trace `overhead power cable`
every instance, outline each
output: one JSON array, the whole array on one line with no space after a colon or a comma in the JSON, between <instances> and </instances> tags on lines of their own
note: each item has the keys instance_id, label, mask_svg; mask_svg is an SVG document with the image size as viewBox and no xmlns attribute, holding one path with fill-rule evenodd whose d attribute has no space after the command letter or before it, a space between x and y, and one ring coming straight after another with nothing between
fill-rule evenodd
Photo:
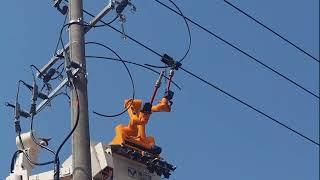
<instances>
[{"instance_id":1,"label":"overhead power cable","mask_svg":"<svg viewBox=\"0 0 320 180\"><path fill-rule=\"evenodd\" d=\"M185 69L181 67L180 67L182 70L196 78L213 87L217 89L227 95L238 101L244 105L255 111L271 120L276 123L289 130L303 138L319 146L319 143L318 143L310 138L295 130L287 125L272 117L252 106L227 92L207 81L200 77ZM126 35L127 37L128 38L147 49L151 52L159 56L160 57L162 57L162 55L149 47L145 45L133 38L128 35ZM90 16L95 16L85 10L82 11ZM111 28L120 33L122 32L113 27L109 25L107 25ZM107 24L104 21L100 20L103 24Z\"/></svg>"},{"instance_id":2,"label":"overhead power cable","mask_svg":"<svg viewBox=\"0 0 320 180\"><path fill-rule=\"evenodd\" d=\"M216 38L227 44L235 49L248 57L257 63L268 69L276 74L281 77L288 81L292 84L296 86L302 90L313 96L318 99L320 99L319 96L312 92L296 82L286 76L269 66L264 63L251 55L233 44L214 33L198 23L188 17L185 16L162 2L158 0L153 0L155 1L159 4L165 7L178 15L183 17L187 19L190 22L198 27L211 35ZM114 29L112 26L111 28ZM110 27L110 25L108 26Z\"/></svg>"},{"instance_id":3,"label":"overhead power cable","mask_svg":"<svg viewBox=\"0 0 320 180\"><path fill-rule=\"evenodd\" d=\"M228 96L244 105L249 108L260 114L264 116L281 126L289 130L303 138L309 141L314 144L319 146L319 143L315 141L294 129L274 118L258 109L259 108L253 107L253 106L238 98L227 92L215 85L211 83L197 75L196 75L190 71L180 67L180 69L197 79L206 84L214 88Z\"/></svg>"},{"instance_id":4,"label":"overhead power cable","mask_svg":"<svg viewBox=\"0 0 320 180\"><path fill-rule=\"evenodd\" d=\"M308 52L297 45L295 44L291 41L286 38L279 33L269 27L260 21L250 15L236 6L230 2L226 0L224 0L225 3L236 10L249 18L257 23L280 38L294 47L298 50L311 58L315 61L319 63L319 59L316 58L309 53Z\"/></svg>"}]
</instances>

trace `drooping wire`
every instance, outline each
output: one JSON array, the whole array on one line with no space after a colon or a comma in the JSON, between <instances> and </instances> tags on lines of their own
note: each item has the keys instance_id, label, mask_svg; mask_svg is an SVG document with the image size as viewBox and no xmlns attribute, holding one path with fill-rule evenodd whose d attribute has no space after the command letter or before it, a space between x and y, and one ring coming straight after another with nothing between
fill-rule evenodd
<instances>
[{"instance_id":1,"label":"drooping wire","mask_svg":"<svg viewBox=\"0 0 320 180\"><path fill-rule=\"evenodd\" d=\"M14 167L15 160L18 155L18 154L23 153L26 158L31 165L40 166L48 165L50 164L54 164L55 167L56 165L56 163L59 162L59 157L57 153L45 146L44 146L37 141L33 133L33 128L34 116L35 115L31 114L30 129L30 134L34 143L38 146L49 151L50 152L55 156L55 160L53 161L49 161L41 163L32 161L28 154L25 151L25 146L23 140L22 142L21 132L18 132L18 137L21 147L21 149L17 150L14 154L12 158L11 165L11 172L13 171ZM24 81L20 80L18 82L18 86L16 96L16 102L20 101L19 100L20 88L20 84L22 83L26 85L26 84ZM35 76L32 68L33 68L40 72L38 68L36 66L32 65L30 65L30 67L32 71L33 80L35 81ZM51 100L53 98L52 96ZM56 97L55 95L54 97Z\"/></svg>"},{"instance_id":2,"label":"drooping wire","mask_svg":"<svg viewBox=\"0 0 320 180\"><path fill-rule=\"evenodd\" d=\"M180 67L180 69L197 79L206 84L216 89L224 94L237 101L249 108L260 114L264 116L281 126L289 130L303 138L309 141L314 144L319 146L319 143L315 141L294 129L276 119L249 104L242 100L225 91L217 86L211 83L197 75L196 75L190 71Z\"/></svg>"},{"instance_id":3,"label":"drooping wire","mask_svg":"<svg viewBox=\"0 0 320 180\"><path fill-rule=\"evenodd\" d=\"M72 135L76 129L78 125L80 116L80 110L79 97L77 89L73 81L73 80L70 82L75 92L76 97L77 107L76 120L72 129L59 146L56 152L55 160L54 160L56 167L55 165L54 172L54 176L55 180L58 179L59 179L60 171L60 167L59 154L61 150L67 141Z\"/></svg>"},{"instance_id":4,"label":"drooping wire","mask_svg":"<svg viewBox=\"0 0 320 180\"><path fill-rule=\"evenodd\" d=\"M21 146L21 150L26 158L30 164L37 166L42 166L52 164L54 164L54 161L50 161L44 162L41 163L32 161L28 154L28 153L25 152L25 146L22 140L21 133L22 132L18 132L18 139ZM21 82L24 82L20 80L19 79L17 87L16 100L15 99L16 103L19 101L20 88Z\"/></svg>"},{"instance_id":5,"label":"drooping wire","mask_svg":"<svg viewBox=\"0 0 320 180\"><path fill-rule=\"evenodd\" d=\"M295 44L291 41L286 38L279 33L269 27L263 23L247 13L236 6L230 2L226 0L223 0L225 3L236 10L249 18L266 29L271 32L275 35L291 45L301 52L313 59L315 61L319 63L319 59L316 58L309 53L308 52L297 45Z\"/></svg>"},{"instance_id":6,"label":"drooping wire","mask_svg":"<svg viewBox=\"0 0 320 180\"><path fill-rule=\"evenodd\" d=\"M38 146L48 151L54 155L55 157L56 153L56 152L45 146L39 143L36 139L33 132L34 130L33 131L34 115L36 114L32 113L31 114L30 128L30 132L32 139L32 141ZM34 83L35 84L36 84L36 80L35 75L32 68L36 66L32 65L30 65L32 75Z\"/></svg>"},{"instance_id":7,"label":"drooping wire","mask_svg":"<svg viewBox=\"0 0 320 180\"><path fill-rule=\"evenodd\" d=\"M114 58L101 56L95 56L87 55L84 57L88 58L101 59L114 61L121 62L123 61L124 62L128 64L132 64L133 65L144 68L151 71L151 72L155 72L154 73L159 75L161 74L157 71L145 65L141 64L126 60L122 60ZM181 89L181 88L177 83L172 80L172 82L180 91ZM169 77L165 75L163 77L167 80L169 80Z\"/></svg>"},{"instance_id":8,"label":"drooping wire","mask_svg":"<svg viewBox=\"0 0 320 180\"><path fill-rule=\"evenodd\" d=\"M227 44L238 51L245 55L257 63L271 71L289 82L297 87L302 90L313 96L318 99L320 99L320 97L314 93L304 87L286 76L269 66L264 63L251 55L223 38L214 33L198 23L194 21L186 16L183 17L187 19L187 20L198 27L211 35L216 38ZM183 16L179 12L173 9L167 5L162 2L158 0L154 0L154 1L170 10L180 16Z\"/></svg>"},{"instance_id":9,"label":"drooping wire","mask_svg":"<svg viewBox=\"0 0 320 180\"><path fill-rule=\"evenodd\" d=\"M190 51L191 47L192 40L191 31L187 20L182 12L178 6L171 0L169 0L175 7L180 13L182 16L184 20L185 24L187 28L189 41L187 49L184 55L179 61L180 62L182 62L186 57Z\"/></svg>"},{"instance_id":10,"label":"drooping wire","mask_svg":"<svg viewBox=\"0 0 320 180\"><path fill-rule=\"evenodd\" d=\"M183 57L179 60L177 60L181 63L186 57L190 51L192 42L191 30L190 29L189 24L187 20L182 12L178 6L171 0L168 1L173 4L178 11L179 11L182 16L184 21L187 28L189 41L188 44L187 49ZM151 65L147 64L151 67L162 68L168 68L168 66L161 66Z\"/></svg>"},{"instance_id":11,"label":"drooping wire","mask_svg":"<svg viewBox=\"0 0 320 180\"><path fill-rule=\"evenodd\" d=\"M92 44L100 46L104 48L105 48L110 51L115 55L117 56L120 61L121 61L125 68L129 76L131 82L132 90L132 99L131 97L130 102L131 104L126 108L120 112L112 115L108 115L96 112L97 111L93 111L94 114L104 117L108 117L108 118L112 117L116 117L121 115L125 113L129 109L133 102L135 97L135 90L134 81L131 73L129 69L126 64L119 55L119 54L114 51L114 50L107 46L101 43L95 42L85 42L85 44Z\"/></svg>"}]
</instances>

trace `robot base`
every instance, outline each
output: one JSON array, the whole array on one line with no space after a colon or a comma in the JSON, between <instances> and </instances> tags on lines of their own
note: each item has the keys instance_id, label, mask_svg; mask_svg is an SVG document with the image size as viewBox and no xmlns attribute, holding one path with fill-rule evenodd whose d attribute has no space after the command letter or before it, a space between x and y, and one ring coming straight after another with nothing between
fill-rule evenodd
<instances>
[{"instance_id":1,"label":"robot base","mask_svg":"<svg viewBox=\"0 0 320 180\"><path fill-rule=\"evenodd\" d=\"M165 161L157 154L153 154L142 150L138 151L132 147L120 145L104 145L101 143L97 143L95 144L91 144L91 156L92 172L92 176L94 180L159 180L163 177L164 178L169 178L171 172L175 170L175 167ZM29 177L24 174L16 173L12 173L8 176L6 180L53 180L53 170L46 172L29 176ZM73 169L72 164L72 156L70 156L62 165L60 169L60 180L72 180Z\"/></svg>"}]
</instances>

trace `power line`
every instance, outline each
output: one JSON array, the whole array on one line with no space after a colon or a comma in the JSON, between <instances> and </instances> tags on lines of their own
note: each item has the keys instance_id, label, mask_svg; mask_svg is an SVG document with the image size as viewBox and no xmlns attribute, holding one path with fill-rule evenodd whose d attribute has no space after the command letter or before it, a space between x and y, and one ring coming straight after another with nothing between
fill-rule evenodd
<instances>
[{"instance_id":1,"label":"power line","mask_svg":"<svg viewBox=\"0 0 320 180\"><path fill-rule=\"evenodd\" d=\"M213 36L227 44L243 54L250 58L256 62L261 65L278 75L296 86L304 91L318 99L320 99L320 97L314 93L309 90L305 88L301 85L292 80L281 73L272 68L256 58L246 52L233 44L226 40L209 30L198 23L185 16L183 17L187 19L187 20L201 29ZM155 1L161 5L165 7L175 13L180 16L184 16L178 12L167 5L163 3L158 0L153 0Z\"/></svg>"},{"instance_id":2,"label":"power line","mask_svg":"<svg viewBox=\"0 0 320 180\"><path fill-rule=\"evenodd\" d=\"M297 49L298 50L305 54L314 60L319 63L319 60L313 56L305 50L304 50L297 45L292 42L286 38L270 28L260 21L250 15L239 8L235 6L235 5L230 2L226 0L223 0L224 2L241 13L257 23L274 34L291 45Z\"/></svg>"},{"instance_id":3,"label":"power line","mask_svg":"<svg viewBox=\"0 0 320 180\"><path fill-rule=\"evenodd\" d=\"M227 92L223 90L217 86L211 83L197 75L181 67L180 68L180 69L192 76L206 84L214 88L228 96L244 105L262 115L268 118L274 122L289 130L307 140L319 146L319 143L318 143L310 138L297 131L285 124L267 114L256 108L247 103L240 99Z\"/></svg>"},{"instance_id":4,"label":"power line","mask_svg":"<svg viewBox=\"0 0 320 180\"><path fill-rule=\"evenodd\" d=\"M131 82L132 90L132 97L130 101L130 105L126 108L120 112L115 114L110 115L99 113L95 111L92 112L95 114L104 117L110 118L119 116L123 114L128 111L128 110L131 106L135 98L135 86L133 78L131 73L128 67L119 54L114 51L114 50L107 46L101 43L95 42L85 42L86 46L88 44L92 44L97 45L106 49L112 52L120 61L124 66L129 76Z\"/></svg>"},{"instance_id":5,"label":"power line","mask_svg":"<svg viewBox=\"0 0 320 180\"><path fill-rule=\"evenodd\" d=\"M180 69L191 75L196 78L216 89L220 91L239 102L253 110L266 117L276 123L289 130L303 138L319 146L319 143L306 136L299 132L288 126L276 119L256 108L243 101L229 93L216 86L200 77L189 71L181 67L180 68ZM159 56L160 57L162 57L162 55L149 47L148 47L140 42L133 38L128 35L125 36L138 44L144 47L150 51L151 52ZM114 30L120 33L122 32L118 30L110 25L106 25L108 26ZM93 15L85 10L82 11L90 16L94 16ZM101 20L100 20L103 24L108 24Z\"/></svg>"}]
</instances>

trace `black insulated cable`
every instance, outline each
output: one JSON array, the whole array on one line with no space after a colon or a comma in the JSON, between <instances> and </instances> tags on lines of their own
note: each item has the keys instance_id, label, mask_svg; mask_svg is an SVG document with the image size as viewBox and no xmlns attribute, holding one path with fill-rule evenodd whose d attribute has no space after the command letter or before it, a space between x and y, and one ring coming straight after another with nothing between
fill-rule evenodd
<instances>
[{"instance_id":1,"label":"black insulated cable","mask_svg":"<svg viewBox=\"0 0 320 180\"><path fill-rule=\"evenodd\" d=\"M34 123L34 117L36 114L36 104L37 98L41 93L38 92L38 88L37 87L35 75L32 68L34 66L30 66L33 79L34 83L32 84L34 84L33 88L32 101L30 113L31 117L30 126L30 133L32 140L35 144L43 149L44 149L51 153L55 156L56 154L56 152L38 142L38 141L34 135L33 125ZM46 97L48 98L47 95Z\"/></svg>"},{"instance_id":2,"label":"black insulated cable","mask_svg":"<svg viewBox=\"0 0 320 180\"><path fill-rule=\"evenodd\" d=\"M315 61L319 63L319 59L316 58L309 53L308 52L297 45L295 44L291 41L286 38L279 33L269 27L263 23L247 13L236 6L230 2L226 0L223 0L225 3L236 10L249 18L254 21L258 24L260 25L275 35L291 45L301 52L313 59Z\"/></svg>"},{"instance_id":3,"label":"black insulated cable","mask_svg":"<svg viewBox=\"0 0 320 180\"><path fill-rule=\"evenodd\" d=\"M54 164L54 161L40 162L42 163L32 161L28 154L24 151L26 150L24 144L22 140L21 134L21 130L19 117L15 117L15 121L16 131L20 145L21 145L21 149L20 149L23 153L26 158L30 164L37 166L42 166L52 164ZM19 108L17 107L19 103L18 104L19 99L20 89L21 80L19 81L18 82L16 96L15 105L16 103L15 109Z\"/></svg>"},{"instance_id":4,"label":"black insulated cable","mask_svg":"<svg viewBox=\"0 0 320 180\"><path fill-rule=\"evenodd\" d=\"M126 64L119 55L119 54L114 51L114 50L107 46L101 43L95 42L85 42L86 46L88 44L92 44L100 46L110 51L120 59L120 60L124 66L129 76L131 82L132 88L132 97L130 101L131 101L129 106L122 111L118 113L110 115L108 115L96 112L97 111L93 111L94 114L104 117L108 117L108 118L112 117L116 117L121 115L125 113L130 107L134 100L135 96L135 90L134 81L131 73L129 69Z\"/></svg>"},{"instance_id":5,"label":"black insulated cable","mask_svg":"<svg viewBox=\"0 0 320 180\"><path fill-rule=\"evenodd\" d=\"M269 66L264 63L251 55L233 44L221 37L204 27L198 23L194 21L186 16L183 17L187 19L187 20L198 27L211 35L216 38L227 44L241 53L245 55L257 63L261 65L279 76L286 80L300 89L313 96L318 99L320 99L320 97L314 93L304 87L286 76ZM184 16L178 12L162 2L158 0L153 0L156 2L170 10L180 16ZM113 29L115 28L110 27Z\"/></svg>"},{"instance_id":6,"label":"black insulated cable","mask_svg":"<svg viewBox=\"0 0 320 180\"><path fill-rule=\"evenodd\" d=\"M141 43L135 39L127 35L127 37L133 41L149 50L150 49L150 53L151 52L161 57L163 57L163 56L150 48L145 45ZM319 143L316 142L310 138L309 138L301 133L300 133L289 127L286 129L288 129L311 142L319 146ZM185 69L183 69L191 75L209 85L212 87L217 88L214 85L190 72ZM268 115L259 110L258 113L263 115L267 115L266 117L267 117L273 121L276 120L275 122L280 122L277 124L283 124L283 127L286 127L286 125ZM204 29L208 31L208 33L212 33L213 36L214 34L193 21L186 17L188 21L189 21ZM82 11L90 16L94 17L95 16L85 10ZM122 32L113 27L109 25L108 25L109 27L118 32L120 33ZM244 105L248 106L250 108L255 110L256 108L246 103ZM219 88L218 90L221 90L221 92L226 92ZM235 97L230 94L229 93L227 94L232 96L229 97ZM99 20L103 23L105 23L101 20ZM176 11L172 9L174 11L177 13ZM169 8L171 9L172 8L168 7ZM181 66L180 68L182 69ZM154 0L156 1L158 0ZM165 4L164 6L166 6ZM223 40L222 38L221 40ZM243 102L242 100L241 102Z\"/></svg>"},{"instance_id":7,"label":"black insulated cable","mask_svg":"<svg viewBox=\"0 0 320 180\"><path fill-rule=\"evenodd\" d=\"M197 79L206 84L216 89L224 94L237 101L249 108L260 114L264 116L281 126L289 130L297 135L301 137L318 146L319 146L319 143L315 141L294 129L276 119L258 109L252 106L240 99L227 92L223 90L217 86L211 83L197 75L196 75L190 71L187 70L181 67L180 68L180 69Z\"/></svg>"},{"instance_id":8,"label":"black insulated cable","mask_svg":"<svg viewBox=\"0 0 320 180\"><path fill-rule=\"evenodd\" d=\"M71 82L70 82L75 92L77 101L77 107L76 120L72 129L65 138L59 146L56 152L55 158L54 160L55 164L54 171L54 180L59 180L60 178L60 165L59 154L61 150L67 141L72 135L76 129L78 125L80 116L80 110L79 97L77 89L75 85L74 84L73 80L71 78Z\"/></svg>"}]
</instances>

